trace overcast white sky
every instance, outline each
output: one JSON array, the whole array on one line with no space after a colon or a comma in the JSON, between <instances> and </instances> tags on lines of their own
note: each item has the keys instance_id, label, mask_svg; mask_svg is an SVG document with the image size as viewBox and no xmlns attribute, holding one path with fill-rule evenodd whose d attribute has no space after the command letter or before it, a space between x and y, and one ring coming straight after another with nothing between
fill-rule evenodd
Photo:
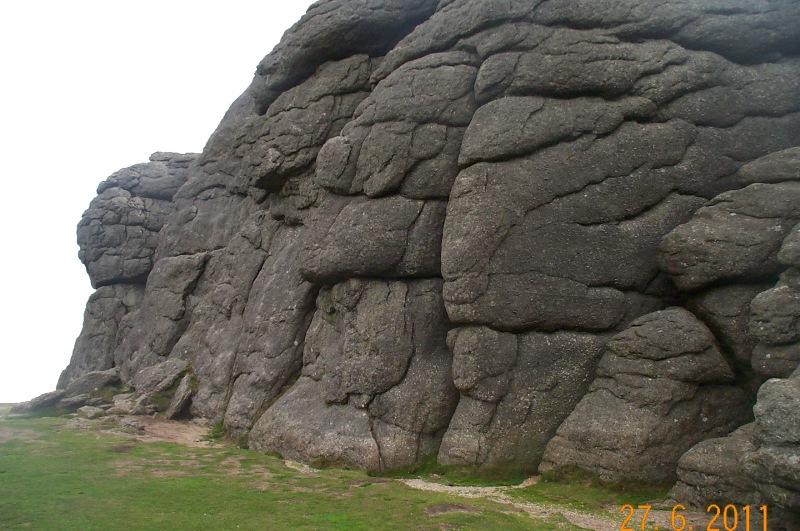
<instances>
[{"instance_id":1,"label":"overcast white sky","mask_svg":"<svg viewBox=\"0 0 800 531\"><path fill-rule=\"evenodd\" d=\"M85 302L92 291L84 268L77 258L76 225L94 195L97 184L119 168L146 161L154 151L199 152L233 100L248 86L258 61L272 49L283 33L314 3L309 0L274 1L90 0L19 0L0 3L0 145L3 203L0 209L2 236L0 267L4 299L0 305L0 402L19 402L54 389L61 370L66 366L81 325Z\"/></svg>"}]
</instances>

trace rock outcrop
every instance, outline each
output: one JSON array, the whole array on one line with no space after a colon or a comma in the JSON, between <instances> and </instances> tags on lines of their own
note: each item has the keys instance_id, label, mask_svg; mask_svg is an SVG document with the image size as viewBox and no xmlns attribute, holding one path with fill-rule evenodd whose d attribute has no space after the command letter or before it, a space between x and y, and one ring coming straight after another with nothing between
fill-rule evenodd
<instances>
[{"instance_id":1,"label":"rock outcrop","mask_svg":"<svg viewBox=\"0 0 800 531\"><path fill-rule=\"evenodd\" d=\"M461 327L451 333L450 344L453 355L453 378L461 396L439 451L439 461L444 464L502 467L508 465L532 470L538 464L545 446L561 422L572 410L589 385L594 368L601 353L604 337L596 334L570 332L513 334L498 332L486 327Z\"/></svg>"},{"instance_id":2,"label":"rock outcrop","mask_svg":"<svg viewBox=\"0 0 800 531\"><path fill-rule=\"evenodd\" d=\"M742 427L727 437L710 439L698 444L681 458L677 471L679 480L672 491L672 497L698 505L711 503L765 505L770 509L769 529L793 530L800 526L800 468L798 457L800 450L800 372L796 372L787 379L771 379L761 387L755 411L755 422Z\"/></svg>"},{"instance_id":3,"label":"rock outcrop","mask_svg":"<svg viewBox=\"0 0 800 531\"><path fill-rule=\"evenodd\" d=\"M749 402L744 391L734 385L734 373L717 348L711 331L687 310L671 308L639 318L607 344L606 351L597 368L597 377L588 392L549 442L540 471L546 471L558 466L576 465L608 478L656 482L673 479L678 461L683 454L698 442L722 434L727 434L749 419Z\"/></svg>"},{"instance_id":4,"label":"rock outcrop","mask_svg":"<svg viewBox=\"0 0 800 531\"><path fill-rule=\"evenodd\" d=\"M457 402L446 338L449 324L441 297L441 280L422 280L407 282L368 280L350 280L320 292L314 317L307 333L301 378L263 414L250 432L251 445L256 449L277 451L284 455L308 461L343 462L371 470L411 466L437 449Z\"/></svg>"},{"instance_id":5,"label":"rock outcrop","mask_svg":"<svg viewBox=\"0 0 800 531\"><path fill-rule=\"evenodd\" d=\"M698 212L699 221L694 226L706 226L705 235L716 232L720 237L705 247L722 246L721 252L738 265L716 268L738 284L723 289L740 290L749 301L744 312L736 312L728 327L733 332L722 335L729 341L738 336L743 339L732 343L749 350L751 372L757 383L769 378L760 388L754 409L755 422L745 425L726 437L708 439L698 444L682 456L677 467L678 481L671 494L674 498L698 505L712 503L766 505L771 509L770 529L794 530L800 526L800 420L796 417L800 400L800 295L797 216L800 211L800 204L790 191L800 178L798 150L794 149L774 154L743 167L740 173L746 178L763 177L768 184L755 184L723 196L742 199L739 203L753 205L709 222L708 210ZM665 260L674 260L675 255L686 251L675 244L691 232L693 222L678 228L664 240ZM754 275L763 276L768 271L781 272L777 284L753 296L760 289L748 284ZM698 264L707 260L686 261L675 268L681 281L701 276L694 273L708 267ZM769 203L761 205L752 199L763 193L777 193ZM756 260L762 269L745 265L760 253ZM739 231L719 230L732 223L739 227ZM746 359L731 348L731 352L741 364ZM743 327L745 315L750 329ZM714 253L697 253L706 258ZM737 219L740 213L746 220Z\"/></svg>"},{"instance_id":6,"label":"rock outcrop","mask_svg":"<svg viewBox=\"0 0 800 531\"><path fill-rule=\"evenodd\" d=\"M232 106L200 155L155 155L150 163L124 170L105 181L79 226L81 257L97 290L87 305L85 325L59 389L93 371L116 370L130 391L116 401L115 409L162 410L223 423L228 433L257 449L308 461L342 463L374 470L406 466L431 455L448 464L523 468L581 465L608 477L691 483L684 470L729 470L734 455L754 453L745 479L729 479L737 490L795 512L796 479L766 477L799 454L793 432L766 426L789 397L795 379L766 383L758 395L755 427L744 427L764 379L790 376L800 360L800 272L800 4L792 0L753 2L545 0L324 0L314 4L259 66L252 84ZM695 486L691 499L699 503L714 497Z\"/></svg>"},{"instance_id":7,"label":"rock outcrop","mask_svg":"<svg viewBox=\"0 0 800 531\"><path fill-rule=\"evenodd\" d=\"M98 186L98 195L91 203L78 225L79 257L86 267L93 287L98 288L87 303L81 335L77 340L70 363L61 376L57 387L62 388L86 372L106 370L123 365L117 351L125 332L120 326L124 317L138 306L144 295L144 285L154 264L159 235L169 216L175 212L174 195L188 180L190 167L197 157L191 154L155 153L150 158L150 162L133 166L116 172Z\"/></svg>"}]
</instances>

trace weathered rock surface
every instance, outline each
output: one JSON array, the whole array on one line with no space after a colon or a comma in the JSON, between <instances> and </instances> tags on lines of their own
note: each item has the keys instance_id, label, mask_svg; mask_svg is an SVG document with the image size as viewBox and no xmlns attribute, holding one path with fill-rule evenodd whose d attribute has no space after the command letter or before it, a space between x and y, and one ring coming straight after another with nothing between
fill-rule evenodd
<instances>
[{"instance_id":1,"label":"weathered rock surface","mask_svg":"<svg viewBox=\"0 0 800 531\"><path fill-rule=\"evenodd\" d=\"M164 416L170 419L175 418L184 413L189 405L193 393L192 386L192 375L186 374L182 379L175 392L164 414Z\"/></svg>"},{"instance_id":2,"label":"weathered rock surface","mask_svg":"<svg viewBox=\"0 0 800 531\"><path fill-rule=\"evenodd\" d=\"M758 338L750 330L751 303L756 296L770 288L770 284L733 284L703 291L689 298L688 308L709 327L719 342L722 351L741 375L750 368L754 349L758 343Z\"/></svg>"},{"instance_id":3,"label":"weathered rock surface","mask_svg":"<svg viewBox=\"0 0 800 531\"><path fill-rule=\"evenodd\" d=\"M752 366L755 372L767 378L775 378L788 377L800 364L800 343L796 342L784 345L770 345L762 343L757 345L754 349L753 353Z\"/></svg>"},{"instance_id":4,"label":"weathered rock surface","mask_svg":"<svg viewBox=\"0 0 800 531\"><path fill-rule=\"evenodd\" d=\"M125 316L137 307L144 295L144 288L137 285L118 284L102 287L90 296L86 306L82 331L75 344L69 366L62 373L57 386L60 390L87 372L108 370L120 366L116 351L125 336L120 327Z\"/></svg>"},{"instance_id":5,"label":"weathered rock surface","mask_svg":"<svg viewBox=\"0 0 800 531\"><path fill-rule=\"evenodd\" d=\"M86 373L71 382L64 390L68 396L75 396L89 394L120 383L120 375L118 369L113 368L105 371L94 371Z\"/></svg>"},{"instance_id":6,"label":"weathered rock surface","mask_svg":"<svg viewBox=\"0 0 800 531\"><path fill-rule=\"evenodd\" d=\"M79 257L86 267L94 288L115 283L142 284L153 265L155 249L158 243L158 234L174 209L171 199L188 177L187 170L197 156L157 153L152 155L149 163L136 165L119 171L98 186L98 196L93 200L78 226Z\"/></svg>"},{"instance_id":7,"label":"weathered rock surface","mask_svg":"<svg viewBox=\"0 0 800 531\"><path fill-rule=\"evenodd\" d=\"M756 183L775 183L800 180L800 147L794 147L768 155L745 165L740 169L737 175L737 180L742 187Z\"/></svg>"},{"instance_id":8,"label":"weathered rock surface","mask_svg":"<svg viewBox=\"0 0 800 531\"><path fill-rule=\"evenodd\" d=\"M751 304L751 326L756 336L763 342L770 345L781 345L800 341L800 290L797 285L790 277L791 273L786 273L776 287L765 292L756 297Z\"/></svg>"},{"instance_id":9,"label":"weathered rock surface","mask_svg":"<svg viewBox=\"0 0 800 531\"><path fill-rule=\"evenodd\" d=\"M678 287L688 291L725 281L747 282L761 280L776 276L782 268L777 257L783 241L800 218L800 182L787 182L775 184L756 184L720 195L697 212L690 222L674 230L664 240L661 247L661 262L663 270L669 273Z\"/></svg>"},{"instance_id":10,"label":"weathered rock surface","mask_svg":"<svg viewBox=\"0 0 800 531\"><path fill-rule=\"evenodd\" d=\"M540 469L544 471L563 465L576 465L608 478L664 483L674 480L676 466L681 456L698 441L730 432L747 420L749 403L745 392L731 384L735 380L733 372L716 347L712 333L688 311L678 308L670 308L638 319L609 342L597 369L597 378L581 401L549 442Z\"/></svg>"},{"instance_id":11,"label":"weathered rock surface","mask_svg":"<svg viewBox=\"0 0 800 531\"><path fill-rule=\"evenodd\" d=\"M678 482L671 493L672 497L700 505L714 502L759 505L766 504L769 508L769 528L791 530L800 525L800 471L798 467L800 451L800 373L796 372L787 379L771 379L760 388L757 404L754 408L755 422L741 428L727 437L706 440L681 457L678 468Z\"/></svg>"},{"instance_id":12,"label":"weathered rock surface","mask_svg":"<svg viewBox=\"0 0 800 531\"><path fill-rule=\"evenodd\" d=\"M748 418L756 389L766 377L789 375L798 356L797 307L800 206L800 4L794 1L742 2L726 7L714 1L328 0L317 2L260 64L250 87L235 101L200 155L155 154L150 163L121 171L105 181L79 227L80 254L98 291L87 305L85 325L60 388L89 372L116 369L131 392L118 397L110 411L146 413L158 410L223 422L228 434L257 448L300 459L343 463L375 470L410 465L431 454L444 463L535 469L539 463L584 465L603 474L662 480L673 477L681 453L703 439L731 432ZM581 439L598 443L578 451Z\"/></svg>"},{"instance_id":13,"label":"weathered rock surface","mask_svg":"<svg viewBox=\"0 0 800 531\"><path fill-rule=\"evenodd\" d=\"M752 301L750 320L751 333L761 341L753 351L753 367L756 372L766 377L788 377L800 364L800 259L800 226L796 226L785 240L778 255L779 262L788 268L782 275L775 287L760 294Z\"/></svg>"},{"instance_id":14,"label":"weathered rock surface","mask_svg":"<svg viewBox=\"0 0 800 531\"><path fill-rule=\"evenodd\" d=\"M81 407L77 410L79 414L86 417L90 419L94 419L102 417L106 415L106 411L104 409L93 406L88 405Z\"/></svg>"},{"instance_id":15,"label":"weathered rock surface","mask_svg":"<svg viewBox=\"0 0 800 531\"><path fill-rule=\"evenodd\" d=\"M497 332L485 327L455 329L449 339L453 356L453 378L462 396L444 438L438 461L449 464L499 467L505 465L535 470L545 446L559 425L573 409L587 389L606 338L594 334L567 332L514 334Z\"/></svg>"},{"instance_id":16,"label":"weathered rock surface","mask_svg":"<svg viewBox=\"0 0 800 531\"><path fill-rule=\"evenodd\" d=\"M706 440L695 446L681 458L677 469L678 481L672 492L673 497L701 507L711 503L767 505L770 511L769 528L791 530L800 526L798 503L800 479L796 464L800 459L797 431L800 423L795 417L800 356L797 328L800 312L798 307L797 226L790 227L798 206L792 195L784 202L776 196L762 204L752 201L760 194L791 191L799 176L796 148L773 154L746 165L738 173L743 185L758 180L771 184L755 184L723 196L734 207L721 217L718 200L698 212L697 217L664 238L664 249L675 254L662 261L678 284L691 289L721 283L733 283L705 291L693 296L695 310L717 331L722 345L736 358L740 367L744 365L749 351L749 364L756 377L751 383L774 377L762 385L754 408L755 420L726 437ZM774 287L745 284L755 278L776 277L781 273ZM710 244L702 250L688 234L699 229ZM739 228L740 232L724 230L725 225ZM698 260L687 259L697 249ZM751 220L736 219L744 212ZM722 267L708 267L715 260ZM727 311L721 312L727 299ZM726 313L732 317L719 319ZM759 519L752 525L762 525Z\"/></svg>"},{"instance_id":17,"label":"weathered rock surface","mask_svg":"<svg viewBox=\"0 0 800 531\"><path fill-rule=\"evenodd\" d=\"M320 240L309 245L301 271L308 280L322 284L360 277L400 278L417 277L440 277L441 234L445 216L445 203L440 201L415 201L395 196L390 198L350 202L339 214L333 224Z\"/></svg>"},{"instance_id":18,"label":"weathered rock surface","mask_svg":"<svg viewBox=\"0 0 800 531\"><path fill-rule=\"evenodd\" d=\"M45 393L31 400L14 405L9 412L14 413L25 413L33 411L40 410L53 406L66 397L66 392L62 389L51 392Z\"/></svg>"},{"instance_id":19,"label":"weathered rock surface","mask_svg":"<svg viewBox=\"0 0 800 531\"><path fill-rule=\"evenodd\" d=\"M351 280L322 291L317 300L317 310L307 334L300 381L263 414L250 433L251 446L261 450L278 452L299 459L341 462L372 470L410 466L426 455L434 453L456 405L456 393L451 372L451 357L445 342L449 325L441 295L441 281L425 280L411 282Z\"/></svg>"}]
</instances>

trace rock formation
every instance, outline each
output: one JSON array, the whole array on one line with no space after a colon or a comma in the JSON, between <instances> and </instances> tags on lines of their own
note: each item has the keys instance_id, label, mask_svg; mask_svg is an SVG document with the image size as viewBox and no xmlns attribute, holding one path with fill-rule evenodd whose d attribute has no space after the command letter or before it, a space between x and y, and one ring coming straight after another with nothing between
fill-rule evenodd
<instances>
[{"instance_id":1,"label":"rock formation","mask_svg":"<svg viewBox=\"0 0 800 531\"><path fill-rule=\"evenodd\" d=\"M788 465L798 457L797 419L787 410L797 388L793 374L800 360L800 6L795 0L736 1L440 0L323 0L316 3L259 65L251 86L236 100L200 155L159 154L104 181L79 226L80 255L97 290L87 305L85 326L58 387L63 389L97 371L115 370L134 393L118 401L138 411L168 410L223 423L228 433L255 448L308 461L338 462L378 470L408 465L432 454L445 464L524 468L577 464L606 476L673 481L697 503L715 499L712 484L797 512L800 475ZM748 463L736 477L713 474L730 467L731 447Z\"/></svg>"},{"instance_id":2,"label":"rock formation","mask_svg":"<svg viewBox=\"0 0 800 531\"><path fill-rule=\"evenodd\" d=\"M677 307L642 316L609 342L597 368L597 376L591 388L548 444L540 470L545 471L559 465L574 465L599 473L601 477L633 479L645 482L662 482L666 479L673 479L679 458L695 444L718 434L727 434L748 420L750 404L744 391L733 385L734 373L717 348L711 331L688 311Z\"/></svg>"}]
</instances>

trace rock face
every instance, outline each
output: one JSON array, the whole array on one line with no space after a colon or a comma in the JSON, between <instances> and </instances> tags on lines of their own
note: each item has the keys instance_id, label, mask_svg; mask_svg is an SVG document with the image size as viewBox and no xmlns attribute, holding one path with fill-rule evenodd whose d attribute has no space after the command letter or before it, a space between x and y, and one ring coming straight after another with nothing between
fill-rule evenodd
<instances>
[{"instance_id":1,"label":"rock face","mask_svg":"<svg viewBox=\"0 0 800 531\"><path fill-rule=\"evenodd\" d=\"M195 155L185 155L170 153L154 153L149 163L139 164L116 172L98 186L98 195L91 203L78 225L79 258L85 265L93 286L99 289L90 297L85 311L83 329L76 343L70 363L61 376L57 387L62 388L86 372L107 370L123 364L116 351L126 333L121 327L123 318L138 306L144 295L144 285L153 265L160 232L170 215L176 211L172 200L178 189L188 180L189 168L196 159Z\"/></svg>"},{"instance_id":2,"label":"rock face","mask_svg":"<svg viewBox=\"0 0 800 531\"><path fill-rule=\"evenodd\" d=\"M605 338L599 335L571 332L513 334L498 332L486 327L461 327L451 333L450 344L453 355L453 378L461 396L439 452L439 461L444 464L495 466L510 465L534 470L546 445L560 423L573 409L588 387Z\"/></svg>"},{"instance_id":3,"label":"rock face","mask_svg":"<svg viewBox=\"0 0 800 531\"><path fill-rule=\"evenodd\" d=\"M235 101L201 155L155 154L150 163L123 170L105 181L79 226L81 257L97 290L87 306L85 326L59 388L89 372L115 369L135 393L118 398L116 410L160 410L223 422L228 433L255 448L309 461L337 462L375 470L405 466L433 454L441 463L530 469L574 463L608 476L672 481L680 455L698 442L727 434L749 419L757 390L767 377L790 375L799 360L798 265L800 259L800 4L794 1L742 2L721 9L715 1L324 0L316 3L261 63L250 87ZM740 488L773 496L773 483L759 481Z\"/></svg>"},{"instance_id":4,"label":"rock face","mask_svg":"<svg viewBox=\"0 0 800 531\"><path fill-rule=\"evenodd\" d=\"M350 280L321 291L317 301L317 309L307 333L301 378L263 414L250 433L251 444L255 449L277 451L284 455L309 461L341 462L371 470L409 466L436 451L457 403L446 339L449 324L441 297L441 280L422 280L407 282L367 280Z\"/></svg>"},{"instance_id":5,"label":"rock face","mask_svg":"<svg viewBox=\"0 0 800 531\"><path fill-rule=\"evenodd\" d=\"M731 332L723 335L729 343L737 336L742 337L729 352L741 362L749 351L751 369L759 382L771 377L760 387L754 409L755 422L742 427L726 437L704 440L682 456L677 467L678 480L671 497L699 505L715 502L768 505L772 512L769 528L792 530L800 527L800 420L797 415L800 398L800 305L800 275L798 255L799 227L793 224L800 209L800 204L776 197L758 213L758 205L751 201L755 194L790 191L800 175L797 168L800 155L795 148L765 157L742 168L740 174L746 179L763 176L769 184L752 185L738 191L739 205L749 202L757 209L748 215L752 228L763 222L761 229L744 235L744 239L752 238L750 245L739 245L743 240L741 232L726 238L726 231L720 231L720 251L738 264L747 264L759 252L761 268L731 266L717 269L741 284L721 288L750 300L745 310L737 313L725 325ZM687 252L678 244L696 223L694 218L689 224L679 227L664 239L664 261L672 261L675 256ZM709 234L730 223L744 226L730 215L709 222L708 210L700 209L696 226L707 226ZM763 289L747 284L753 275L764 275L768 271L782 272L773 288ZM686 261L675 268L680 281L699 276L695 273L706 268L698 262ZM715 298L720 289L712 289L700 298ZM700 256L713 257L716 253L709 251ZM749 328L742 327L746 316ZM730 199L733 193L723 195Z\"/></svg>"},{"instance_id":6,"label":"rock face","mask_svg":"<svg viewBox=\"0 0 800 531\"><path fill-rule=\"evenodd\" d=\"M560 465L576 465L605 477L630 479L657 483L674 476L677 463L682 455L699 441L730 432L748 420L749 404L745 391L733 385L734 373L718 350L711 331L687 310L671 308L639 318L609 342L597 369L597 377L588 392L548 444L540 470L546 471Z\"/></svg>"},{"instance_id":7,"label":"rock face","mask_svg":"<svg viewBox=\"0 0 800 531\"><path fill-rule=\"evenodd\" d=\"M768 505L770 513L769 528L791 530L800 527L800 472L797 455L800 450L800 420L797 415L800 410L800 372L796 372L787 379L773 379L766 382L759 392L757 405L754 409L755 421L739 429L727 437L707 440L699 444L681 458L678 468L678 481L672 492L672 497L698 504L720 502L737 504Z\"/></svg>"}]
</instances>

